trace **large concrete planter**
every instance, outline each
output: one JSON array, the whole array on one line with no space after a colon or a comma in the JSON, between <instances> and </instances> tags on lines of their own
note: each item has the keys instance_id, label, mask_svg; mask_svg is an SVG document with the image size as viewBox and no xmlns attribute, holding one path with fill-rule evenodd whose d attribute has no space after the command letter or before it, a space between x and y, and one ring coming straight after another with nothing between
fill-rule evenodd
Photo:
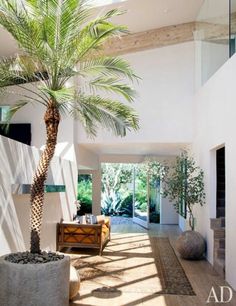
<instances>
[{"instance_id":1,"label":"large concrete planter","mask_svg":"<svg viewBox=\"0 0 236 306\"><path fill-rule=\"evenodd\" d=\"M65 306L69 305L69 283L70 263L70 259L68 256L63 258L62 260L40 264L18 264L5 261L4 256L0 258L0 305L9 306L49 306L49 305L56 306Z\"/></svg>"}]
</instances>

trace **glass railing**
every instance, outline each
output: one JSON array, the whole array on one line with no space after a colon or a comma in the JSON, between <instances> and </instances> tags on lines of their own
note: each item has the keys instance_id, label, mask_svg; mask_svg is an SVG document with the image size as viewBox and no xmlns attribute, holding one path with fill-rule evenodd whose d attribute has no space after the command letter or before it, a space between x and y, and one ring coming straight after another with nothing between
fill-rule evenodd
<instances>
[{"instance_id":1,"label":"glass railing","mask_svg":"<svg viewBox=\"0 0 236 306\"><path fill-rule=\"evenodd\" d=\"M233 7L229 0L205 0L199 12L196 22L196 30L194 34L195 37L196 47L197 85L201 86L228 60L229 56L235 52L235 42L234 37L230 38L230 24L233 24L230 20L231 13L229 9ZM236 1L232 1L236 3Z\"/></svg>"}]
</instances>

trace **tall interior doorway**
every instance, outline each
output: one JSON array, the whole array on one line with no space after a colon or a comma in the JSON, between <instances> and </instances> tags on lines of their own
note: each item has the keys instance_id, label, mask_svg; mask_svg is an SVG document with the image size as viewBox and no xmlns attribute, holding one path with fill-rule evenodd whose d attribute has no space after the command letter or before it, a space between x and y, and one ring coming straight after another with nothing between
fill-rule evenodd
<instances>
[{"instance_id":1,"label":"tall interior doorway","mask_svg":"<svg viewBox=\"0 0 236 306\"><path fill-rule=\"evenodd\" d=\"M225 147L222 147L216 151L216 200L217 198L216 205L216 218L225 217Z\"/></svg>"}]
</instances>

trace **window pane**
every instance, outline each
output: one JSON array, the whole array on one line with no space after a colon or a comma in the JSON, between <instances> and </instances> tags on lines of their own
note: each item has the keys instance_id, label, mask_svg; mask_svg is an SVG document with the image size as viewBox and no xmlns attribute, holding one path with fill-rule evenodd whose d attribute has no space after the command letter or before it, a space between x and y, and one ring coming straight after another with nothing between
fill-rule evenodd
<instances>
[{"instance_id":1,"label":"window pane","mask_svg":"<svg viewBox=\"0 0 236 306\"><path fill-rule=\"evenodd\" d=\"M8 106L0 106L0 122L5 122L7 121L7 117L10 107Z\"/></svg>"},{"instance_id":2,"label":"window pane","mask_svg":"<svg viewBox=\"0 0 236 306\"><path fill-rule=\"evenodd\" d=\"M196 30L194 34L196 43L196 53L198 77L197 79L198 85L202 85L229 59L229 9L229 0L205 0L198 15L197 19L197 23Z\"/></svg>"}]
</instances>

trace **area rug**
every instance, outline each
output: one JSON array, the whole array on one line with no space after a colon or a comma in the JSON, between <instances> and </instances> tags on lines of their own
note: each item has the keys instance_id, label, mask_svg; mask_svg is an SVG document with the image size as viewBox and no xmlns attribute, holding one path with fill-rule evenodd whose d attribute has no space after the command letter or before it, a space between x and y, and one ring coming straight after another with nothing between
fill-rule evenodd
<instances>
[{"instance_id":1,"label":"area rug","mask_svg":"<svg viewBox=\"0 0 236 306\"><path fill-rule=\"evenodd\" d=\"M146 234L132 235L114 235L111 241L105 249L102 256L86 255L77 256L72 257L72 264L78 269L81 279L81 284L90 288L93 295L106 293L115 295L123 292L136 293L187 295L195 295L191 285L171 245L168 238L150 237Z\"/></svg>"},{"instance_id":2,"label":"area rug","mask_svg":"<svg viewBox=\"0 0 236 306\"><path fill-rule=\"evenodd\" d=\"M156 238L151 238L153 249L153 253L158 269L161 273L162 278L163 290L166 294L189 295L195 295L195 294L189 281L176 255L170 243L168 238L158 238L154 237Z\"/></svg>"}]
</instances>

